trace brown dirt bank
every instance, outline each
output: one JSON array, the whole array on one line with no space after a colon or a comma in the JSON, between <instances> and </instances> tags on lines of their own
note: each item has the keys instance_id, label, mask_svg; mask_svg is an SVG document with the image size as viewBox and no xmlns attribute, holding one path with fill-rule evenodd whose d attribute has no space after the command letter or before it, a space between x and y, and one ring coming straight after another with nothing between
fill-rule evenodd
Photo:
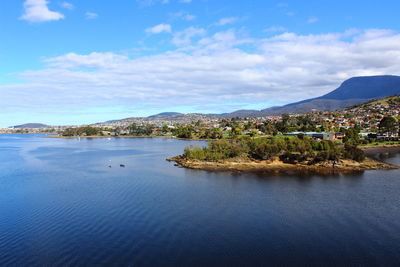
<instances>
[{"instance_id":1,"label":"brown dirt bank","mask_svg":"<svg viewBox=\"0 0 400 267\"><path fill-rule=\"evenodd\" d=\"M368 156L377 154L382 153L400 153L400 145L384 145L380 146L363 147L359 147L364 150L365 154Z\"/></svg>"},{"instance_id":2,"label":"brown dirt bank","mask_svg":"<svg viewBox=\"0 0 400 267\"><path fill-rule=\"evenodd\" d=\"M176 162L176 165L185 168L209 171L220 171L237 172L241 173L246 172L258 172L280 174L325 174L327 175L337 173L350 173L361 172L366 170L389 169L399 169L400 167L374 160L375 159L367 158L364 162L360 163L355 161L346 160L342 160L333 168L331 161L314 165L296 164L290 164L284 163L278 160L272 161L258 161L254 160L240 161L230 161L210 162L193 160L189 160L181 156L177 156L166 160Z\"/></svg>"}]
</instances>

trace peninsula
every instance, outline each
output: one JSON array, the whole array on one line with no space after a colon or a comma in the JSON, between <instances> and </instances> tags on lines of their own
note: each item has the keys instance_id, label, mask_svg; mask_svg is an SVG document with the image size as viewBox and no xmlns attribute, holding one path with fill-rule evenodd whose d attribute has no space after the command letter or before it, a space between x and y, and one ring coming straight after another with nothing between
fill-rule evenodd
<instances>
[{"instance_id":1,"label":"peninsula","mask_svg":"<svg viewBox=\"0 0 400 267\"><path fill-rule=\"evenodd\" d=\"M344 145L327 140L313 140L302 135L294 137L242 138L230 140L224 140L210 141L207 147L190 146L186 147L183 154L166 160L176 162L176 165L186 168L213 171L256 172L289 173L287 174L310 173L328 174L335 173L345 173L368 170L381 169L396 169L400 167L378 161L366 156L364 151L358 147L356 140L348 139Z\"/></svg>"}]
</instances>

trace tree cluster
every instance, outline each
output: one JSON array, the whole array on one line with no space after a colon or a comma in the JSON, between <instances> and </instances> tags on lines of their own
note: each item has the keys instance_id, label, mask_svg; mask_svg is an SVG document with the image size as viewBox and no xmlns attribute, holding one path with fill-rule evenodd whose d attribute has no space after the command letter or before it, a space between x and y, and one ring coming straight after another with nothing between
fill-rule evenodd
<instances>
[{"instance_id":1,"label":"tree cluster","mask_svg":"<svg viewBox=\"0 0 400 267\"><path fill-rule=\"evenodd\" d=\"M88 126L83 126L85 127L71 128L67 128L67 129L63 131L62 135L65 136L93 136L98 134L99 130L100 129Z\"/></svg>"},{"instance_id":2,"label":"tree cluster","mask_svg":"<svg viewBox=\"0 0 400 267\"><path fill-rule=\"evenodd\" d=\"M184 158L207 161L215 161L238 158L247 158L259 160L271 160L278 158L284 162L289 163L304 163L313 164L325 161L337 161L340 159L349 159L359 161L363 161L365 157L364 152L355 145L347 144L344 147L327 140L318 141L303 137L281 138L277 137L263 138L256 138L245 137L228 140L224 139L209 142L207 147L190 146L185 148L184 153Z\"/></svg>"}]
</instances>

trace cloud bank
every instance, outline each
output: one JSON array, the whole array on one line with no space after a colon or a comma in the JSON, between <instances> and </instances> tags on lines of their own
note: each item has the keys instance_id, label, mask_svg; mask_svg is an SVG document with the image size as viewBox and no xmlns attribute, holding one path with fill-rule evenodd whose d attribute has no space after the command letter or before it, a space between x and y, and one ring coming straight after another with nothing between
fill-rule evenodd
<instances>
[{"instance_id":1,"label":"cloud bank","mask_svg":"<svg viewBox=\"0 0 400 267\"><path fill-rule=\"evenodd\" d=\"M157 54L132 57L128 55L111 52L83 54L70 53L44 60L45 68L38 70L31 70L18 74L23 83L0 86L0 104L4 111L41 110L45 109L49 111L82 109L82 107L102 107L123 106L140 109L158 109L179 111L181 107L193 106L204 113L212 107L214 111L229 111L234 103L238 108L256 105L266 107L272 103L285 103L318 96L333 90L344 80L353 76L389 74L400 75L400 34L396 31L375 29L365 30L349 30L345 32L314 35L303 35L287 32L264 38L248 38L233 30L223 31L210 35L202 28L189 28L172 36L171 43L177 46L175 50Z\"/></svg>"}]
</instances>

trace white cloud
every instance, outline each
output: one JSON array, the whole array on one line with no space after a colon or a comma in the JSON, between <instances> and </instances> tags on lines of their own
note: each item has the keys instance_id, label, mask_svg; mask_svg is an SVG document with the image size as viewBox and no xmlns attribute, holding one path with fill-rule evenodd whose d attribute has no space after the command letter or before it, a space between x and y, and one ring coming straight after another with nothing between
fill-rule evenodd
<instances>
[{"instance_id":1,"label":"white cloud","mask_svg":"<svg viewBox=\"0 0 400 267\"><path fill-rule=\"evenodd\" d=\"M61 7L69 10L72 10L76 7L71 3L67 2L63 2L59 5L61 5Z\"/></svg>"},{"instance_id":2,"label":"white cloud","mask_svg":"<svg viewBox=\"0 0 400 267\"><path fill-rule=\"evenodd\" d=\"M190 27L180 32L175 33L173 39L172 38L172 43L177 46L186 46L191 44L192 40L192 38L204 36L206 34L206 30L205 30L201 28L194 27Z\"/></svg>"},{"instance_id":3,"label":"white cloud","mask_svg":"<svg viewBox=\"0 0 400 267\"><path fill-rule=\"evenodd\" d=\"M178 12L170 14L171 17L174 18L179 18L187 21L191 21L196 19L196 16L188 13L185 11L182 11Z\"/></svg>"},{"instance_id":4,"label":"white cloud","mask_svg":"<svg viewBox=\"0 0 400 267\"><path fill-rule=\"evenodd\" d=\"M24 12L20 19L25 20L31 22L43 22L48 21L59 20L64 18L64 15L58 12L53 11L49 10L48 5L48 1L44 0L26 0L24 3Z\"/></svg>"},{"instance_id":5,"label":"white cloud","mask_svg":"<svg viewBox=\"0 0 400 267\"><path fill-rule=\"evenodd\" d=\"M232 24L236 22L239 19L236 17L228 17L226 18L222 18L217 22L214 24L217 26L223 26L228 24Z\"/></svg>"},{"instance_id":6,"label":"white cloud","mask_svg":"<svg viewBox=\"0 0 400 267\"><path fill-rule=\"evenodd\" d=\"M300 35L288 32L262 39L243 38L234 30L219 32L209 36L203 29L191 27L174 36L173 40L180 46L175 50L152 55L130 57L116 53L93 53L82 55L71 53L44 60L47 65L45 69L23 72L18 76L26 82L19 84L0 86L0 105L4 111L39 110L79 109L83 107L92 107L137 106L143 110L154 108L161 110L178 110L183 106L198 106L203 107L216 106L226 110L225 104L243 103L245 107L253 103L290 102L321 95L334 89L344 80L353 76L389 74L400 75L400 33L388 30L351 30L340 33L333 33L314 35ZM245 43L246 49L241 48Z\"/></svg>"},{"instance_id":7,"label":"white cloud","mask_svg":"<svg viewBox=\"0 0 400 267\"><path fill-rule=\"evenodd\" d=\"M153 34L159 34L164 32L167 33L171 33L172 30L171 25L167 24L160 24L146 29L145 31L148 33Z\"/></svg>"},{"instance_id":8,"label":"white cloud","mask_svg":"<svg viewBox=\"0 0 400 267\"><path fill-rule=\"evenodd\" d=\"M311 17L306 21L311 24L314 23L318 22L319 19L315 17Z\"/></svg>"},{"instance_id":9,"label":"white cloud","mask_svg":"<svg viewBox=\"0 0 400 267\"><path fill-rule=\"evenodd\" d=\"M61 56L44 60L44 62L50 64L48 65L52 67L68 69L69 68L74 68L77 66L87 68L103 68L101 69L111 68L117 66L114 64L121 64L129 59L126 56L118 55L110 52L106 53L100 53L94 52L87 55L78 55L74 53L71 53Z\"/></svg>"},{"instance_id":10,"label":"white cloud","mask_svg":"<svg viewBox=\"0 0 400 267\"><path fill-rule=\"evenodd\" d=\"M190 3L193 1L191 0L180 0L181 3Z\"/></svg>"},{"instance_id":11,"label":"white cloud","mask_svg":"<svg viewBox=\"0 0 400 267\"><path fill-rule=\"evenodd\" d=\"M86 19L94 19L98 18L98 14L93 12L86 12L85 15Z\"/></svg>"}]
</instances>

